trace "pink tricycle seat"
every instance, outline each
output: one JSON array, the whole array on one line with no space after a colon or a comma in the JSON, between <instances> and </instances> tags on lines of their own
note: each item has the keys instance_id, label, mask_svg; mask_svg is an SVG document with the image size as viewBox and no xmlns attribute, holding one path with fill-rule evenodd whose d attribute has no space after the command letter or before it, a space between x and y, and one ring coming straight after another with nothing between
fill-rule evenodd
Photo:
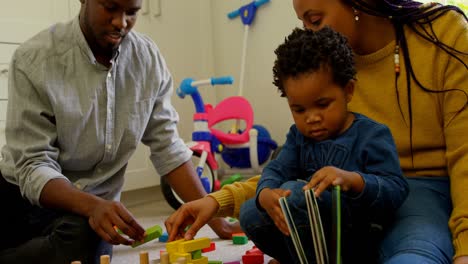
<instances>
[{"instance_id":1,"label":"pink tricycle seat","mask_svg":"<svg viewBox=\"0 0 468 264\"><path fill-rule=\"evenodd\" d=\"M250 104L244 97L238 96L234 96L225 99L218 104L217 104L215 108L208 112L208 126L212 134L219 139L222 143L227 144L239 144L248 143L249 139L249 132L253 125L253 110ZM246 126L242 133L226 133L213 127L218 123L227 120L234 120L232 121L240 120L244 121Z\"/></svg>"}]
</instances>

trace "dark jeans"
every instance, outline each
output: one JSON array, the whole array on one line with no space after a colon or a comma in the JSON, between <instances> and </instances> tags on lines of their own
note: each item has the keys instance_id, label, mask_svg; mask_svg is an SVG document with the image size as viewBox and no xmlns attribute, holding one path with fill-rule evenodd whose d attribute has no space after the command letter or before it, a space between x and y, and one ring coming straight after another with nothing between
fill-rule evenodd
<instances>
[{"instance_id":1,"label":"dark jeans","mask_svg":"<svg viewBox=\"0 0 468 264\"><path fill-rule=\"evenodd\" d=\"M0 174L0 207L3 211L0 220L0 225L2 228L2 238L0 241L0 263L10 264L11 263L38 263L61 264L68 264L72 261L79 260L83 263L99 263L99 259L100 255L112 253L112 246L101 239L90 227L87 219L81 216L70 213L46 209L33 205L21 196L18 186L8 183Z\"/></svg>"},{"instance_id":2,"label":"dark jeans","mask_svg":"<svg viewBox=\"0 0 468 264\"><path fill-rule=\"evenodd\" d=\"M283 263L300 263L293 243L291 238L282 234L266 212L258 210L255 203L255 198L247 201L242 205L240 215L240 223L242 228L249 238L254 242L257 247L265 253ZM359 217L363 214L352 214L346 199L342 199L342 249L343 263L376 263L377 247L375 242L379 234L371 230L369 221ZM287 200L292 215L306 255L309 263L315 263L315 256L311 230L308 218L304 192L301 190L305 183L298 181L290 181L282 185L281 188L291 190L291 194ZM325 191L317 201L320 209L322 222L326 239L328 244L328 248L331 249L332 238L331 237L332 220L331 209L331 192ZM329 257L332 252L328 251Z\"/></svg>"}]
</instances>

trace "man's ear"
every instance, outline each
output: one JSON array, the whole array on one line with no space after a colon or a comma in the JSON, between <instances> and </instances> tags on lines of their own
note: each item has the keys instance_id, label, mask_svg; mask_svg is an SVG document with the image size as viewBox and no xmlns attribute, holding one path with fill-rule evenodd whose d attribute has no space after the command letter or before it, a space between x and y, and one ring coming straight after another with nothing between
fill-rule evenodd
<instances>
[{"instance_id":1,"label":"man's ear","mask_svg":"<svg viewBox=\"0 0 468 264\"><path fill-rule=\"evenodd\" d=\"M356 80L352 79L350 80L349 80L344 89L345 89L346 102L348 103L350 102L352 98L354 93L354 89L356 84Z\"/></svg>"}]
</instances>

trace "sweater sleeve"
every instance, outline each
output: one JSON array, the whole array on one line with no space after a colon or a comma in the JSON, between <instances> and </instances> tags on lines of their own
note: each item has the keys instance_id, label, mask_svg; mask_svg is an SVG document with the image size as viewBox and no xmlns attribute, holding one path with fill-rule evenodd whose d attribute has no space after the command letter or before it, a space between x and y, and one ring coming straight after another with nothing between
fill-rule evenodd
<instances>
[{"instance_id":1,"label":"sweater sleeve","mask_svg":"<svg viewBox=\"0 0 468 264\"><path fill-rule=\"evenodd\" d=\"M451 184L451 193L453 209L449 223L453 238L453 243L455 251L455 257L464 256L468 256L468 199L465 198L468 191L468 111L467 107L468 81L468 24L462 16L456 14L451 21L451 28L459 31L458 37L454 43L445 43L464 53L456 55L464 62L465 66L459 61L452 57L449 60L445 71L444 84L444 90L457 89L465 92L446 92L444 95L444 132L446 144L446 154L448 170Z\"/></svg>"},{"instance_id":2,"label":"sweater sleeve","mask_svg":"<svg viewBox=\"0 0 468 264\"><path fill-rule=\"evenodd\" d=\"M399 208L406 198L409 191L409 186L401 170L398 155L394 141L390 131L385 125L377 124L374 128L370 129L367 133L363 133L360 141L362 145L360 149L360 158L363 163L363 167L362 171L355 171L362 176L365 183L363 191L356 197L349 197L355 200L377 221L384 221Z\"/></svg>"},{"instance_id":3,"label":"sweater sleeve","mask_svg":"<svg viewBox=\"0 0 468 264\"><path fill-rule=\"evenodd\" d=\"M260 175L253 177L244 182L236 182L232 184L225 185L222 189L216 192L209 194L212 197L218 202L220 206L216 216L231 216L236 218L239 216L240 208L243 203L249 199L254 197L258 181L260 179Z\"/></svg>"}]
</instances>

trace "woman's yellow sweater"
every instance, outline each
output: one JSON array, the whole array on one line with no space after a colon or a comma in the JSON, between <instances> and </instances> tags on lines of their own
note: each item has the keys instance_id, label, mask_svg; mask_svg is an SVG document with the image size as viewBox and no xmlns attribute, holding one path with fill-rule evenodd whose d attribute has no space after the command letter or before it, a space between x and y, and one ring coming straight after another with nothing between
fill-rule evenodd
<instances>
[{"instance_id":1,"label":"woman's yellow sweater","mask_svg":"<svg viewBox=\"0 0 468 264\"><path fill-rule=\"evenodd\" d=\"M441 93L432 93L422 90L412 78L411 82L412 122L413 131L411 149L410 136L408 97L404 59L400 51L401 74L398 80L398 94L395 85L394 58L395 42L390 43L382 49L372 54L361 56L356 55L357 83L353 98L349 106L352 111L358 112L385 124L391 129L398 149L401 166L407 177L430 176L450 176L453 210L449 223L452 232L455 251L455 257L468 254L468 174L468 110L466 106L468 101L468 71L465 66L439 48L417 35L407 27L405 31L413 70L420 83L429 89L437 91L456 89L464 91L453 91ZM462 16L454 12L450 11L433 22L433 29L441 42L466 54L456 54L468 65L468 24ZM259 175L243 183L236 183L230 186L226 186L220 191L211 195L220 203L219 215L238 216L240 206L245 200L254 197Z\"/></svg>"}]
</instances>

